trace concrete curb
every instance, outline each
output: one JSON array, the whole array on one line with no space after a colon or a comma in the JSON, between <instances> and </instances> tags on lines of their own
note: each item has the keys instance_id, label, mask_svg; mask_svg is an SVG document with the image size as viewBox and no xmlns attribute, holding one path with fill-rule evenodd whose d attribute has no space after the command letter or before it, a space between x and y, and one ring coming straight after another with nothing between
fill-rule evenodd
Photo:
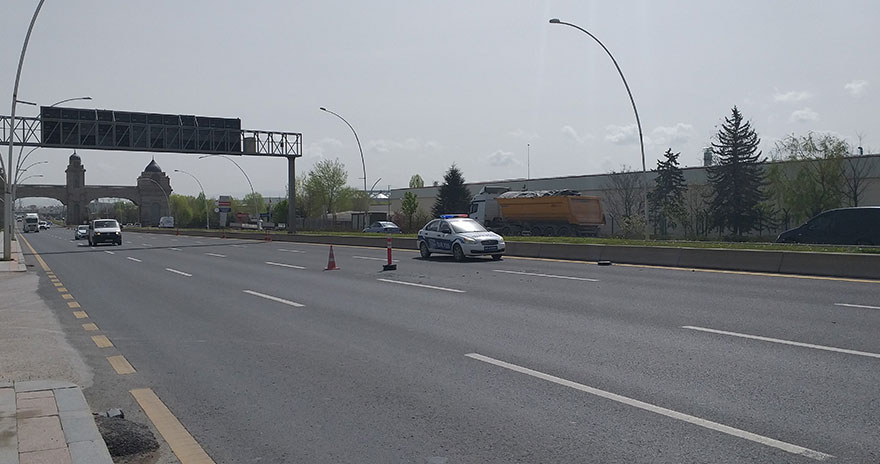
<instances>
[{"instance_id":1,"label":"concrete curb","mask_svg":"<svg viewBox=\"0 0 880 464\"><path fill-rule=\"evenodd\" d=\"M0 442L0 463L18 464L22 458L30 462L69 462L73 464L112 464L112 459L98 430L91 412L80 388L72 383L61 381L44 380L40 381L22 381L0 384L0 433L5 439Z\"/></svg>"},{"instance_id":2,"label":"concrete curb","mask_svg":"<svg viewBox=\"0 0 880 464\"><path fill-rule=\"evenodd\" d=\"M11 243L11 247L12 261L0 261L0 272L25 272L27 269L25 260L21 245L19 240L13 240ZM2 250L2 242L3 232L0 230L0 250Z\"/></svg>"},{"instance_id":3,"label":"concrete curb","mask_svg":"<svg viewBox=\"0 0 880 464\"><path fill-rule=\"evenodd\" d=\"M510 256L587 261L591 262L605 260L617 263L751 272L855 278L880 280L880 254L821 253L813 252L722 249L576 244L561 244L538 242L507 242L506 254ZM385 237L332 236L270 234L271 240L281 242L317 243L385 248ZM232 238L255 240L265 240L266 233L230 232L225 236ZM393 241L395 248L416 249L416 239L396 237ZM184 235L221 237L222 231L197 231L187 230ZM170 234L176 234L175 230L142 229L135 232Z\"/></svg>"}]
</instances>

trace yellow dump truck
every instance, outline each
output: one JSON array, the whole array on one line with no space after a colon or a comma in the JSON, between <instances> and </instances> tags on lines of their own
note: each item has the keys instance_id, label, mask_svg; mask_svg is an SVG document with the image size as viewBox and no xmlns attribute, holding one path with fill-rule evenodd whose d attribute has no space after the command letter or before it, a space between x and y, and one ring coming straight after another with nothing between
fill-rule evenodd
<instances>
[{"instance_id":1,"label":"yellow dump truck","mask_svg":"<svg viewBox=\"0 0 880 464\"><path fill-rule=\"evenodd\" d=\"M600 198L595 196L582 196L577 192L569 190L511 191L505 187L486 186L475 196L471 206L469 216L500 235L563 236L597 236L599 227L606 223Z\"/></svg>"}]
</instances>

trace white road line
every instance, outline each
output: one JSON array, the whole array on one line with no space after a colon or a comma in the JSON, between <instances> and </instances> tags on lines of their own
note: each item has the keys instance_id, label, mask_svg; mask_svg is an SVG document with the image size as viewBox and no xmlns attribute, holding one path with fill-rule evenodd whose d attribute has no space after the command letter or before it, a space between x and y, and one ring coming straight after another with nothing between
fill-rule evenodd
<instances>
[{"instance_id":1,"label":"white road line","mask_svg":"<svg viewBox=\"0 0 880 464\"><path fill-rule=\"evenodd\" d=\"M471 353L464 355L470 358L571 388L610 400L647 411L747 440L795 454L821 461L833 458L831 455L735 428L641 401L540 372L475 353Z\"/></svg>"},{"instance_id":2,"label":"white road line","mask_svg":"<svg viewBox=\"0 0 880 464\"><path fill-rule=\"evenodd\" d=\"M273 296L264 294L250 290L243 290L243 292L252 295L274 301L288 305L296 307L304 307L304 305L299 303Z\"/></svg>"},{"instance_id":3,"label":"white road line","mask_svg":"<svg viewBox=\"0 0 880 464\"><path fill-rule=\"evenodd\" d=\"M178 274L183 276L190 277L193 275L191 274L173 269L171 268L165 268L165 270L170 272Z\"/></svg>"},{"instance_id":4,"label":"white road line","mask_svg":"<svg viewBox=\"0 0 880 464\"><path fill-rule=\"evenodd\" d=\"M137 262L142 262L141 260L136 258L130 257L126 257L126 259Z\"/></svg>"},{"instance_id":5,"label":"white road line","mask_svg":"<svg viewBox=\"0 0 880 464\"><path fill-rule=\"evenodd\" d=\"M146 243L142 243L142 246L145 246L150 247L151 245Z\"/></svg>"},{"instance_id":6,"label":"white road line","mask_svg":"<svg viewBox=\"0 0 880 464\"><path fill-rule=\"evenodd\" d=\"M175 247L171 247L170 249L169 247L169 250L176 251L181 251L181 249Z\"/></svg>"},{"instance_id":7,"label":"white road line","mask_svg":"<svg viewBox=\"0 0 880 464\"><path fill-rule=\"evenodd\" d=\"M227 256L222 254L212 253L205 253L206 255L211 256L223 258L226 258Z\"/></svg>"},{"instance_id":8,"label":"white road line","mask_svg":"<svg viewBox=\"0 0 880 464\"><path fill-rule=\"evenodd\" d=\"M867 309L873 309L880 310L880 306L859 305L857 304L837 303L833 304L836 306L849 307Z\"/></svg>"},{"instance_id":9,"label":"white road line","mask_svg":"<svg viewBox=\"0 0 880 464\"><path fill-rule=\"evenodd\" d=\"M387 262L387 258L366 257L362 256L352 256L352 258L358 259L379 261L386 262ZM392 262L399 262L399 260L392 260Z\"/></svg>"},{"instance_id":10,"label":"white road line","mask_svg":"<svg viewBox=\"0 0 880 464\"><path fill-rule=\"evenodd\" d=\"M409 282L392 280L388 279L381 279L376 279L379 281L417 287L439 290L451 292L456 293L465 293L465 291L461 290L454 289L434 286L428 285Z\"/></svg>"},{"instance_id":11,"label":"white road line","mask_svg":"<svg viewBox=\"0 0 880 464\"><path fill-rule=\"evenodd\" d=\"M245 245L243 245L239 244L235 244L230 246L238 248L245 247Z\"/></svg>"},{"instance_id":12,"label":"white road line","mask_svg":"<svg viewBox=\"0 0 880 464\"><path fill-rule=\"evenodd\" d=\"M205 242L199 241L195 241L196 244L202 244Z\"/></svg>"},{"instance_id":13,"label":"white road line","mask_svg":"<svg viewBox=\"0 0 880 464\"><path fill-rule=\"evenodd\" d=\"M300 253L304 253L304 251L297 250L283 249L279 249L277 250L283 252Z\"/></svg>"},{"instance_id":14,"label":"white road line","mask_svg":"<svg viewBox=\"0 0 880 464\"><path fill-rule=\"evenodd\" d=\"M880 354L860 351L819 345L805 343L766 337L746 334L705 328L693 326L682 326L682 328L692 330L744 338L770 342L815 349L842 353L870 357L880 359Z\"/></svg>"},{"instance_id":15,"label":"white road line","mask_svg":"<svg viewBox=\"0 0 880 464\"><path fill-rule=\"evenodd\" d=\"M298 269L305 269L305 267L287 264L274 262L265 262L265 264L270 265L276 266L283 267Z\"/></svg>"},{"instance_id":16,"label":"white road line","mask_svg":"<svg viewBox=\"0 0 880 464\"><path fill-rule=\"evenodd\" d=\"M104 252L112 255L116 253L115 252L107 250L104 251Z\"/></svg>"},{"instance_id":17,"label":"white road line","mask_svg":"<svg viewBox=\"0 0 880 464\"><path fill-rule=\"evenodd\" d=\"M555 275L536 273L525 272L504 270L494 270L494 272L530 276L543 277L552 278L582 281L597 282L600 280L596 279L586 278L569 276Z\"/></svg>"}]
</instances>

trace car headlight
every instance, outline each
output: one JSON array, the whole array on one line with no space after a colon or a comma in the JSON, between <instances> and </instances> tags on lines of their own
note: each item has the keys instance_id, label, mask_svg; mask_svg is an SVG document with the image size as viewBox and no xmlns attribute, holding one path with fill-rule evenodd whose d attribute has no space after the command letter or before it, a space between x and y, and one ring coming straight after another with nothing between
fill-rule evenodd
<instances>
[{"instance_id":1,"label":"car headlight","mask_svg":"<svg viewBox=\"0 0 880 464\"><path fill-rule=\"evenodd\" d=\"M462 237L462 240L466 243L475 243L478 241L474 239L469 237Z\"/></svg>"}]
</instances>

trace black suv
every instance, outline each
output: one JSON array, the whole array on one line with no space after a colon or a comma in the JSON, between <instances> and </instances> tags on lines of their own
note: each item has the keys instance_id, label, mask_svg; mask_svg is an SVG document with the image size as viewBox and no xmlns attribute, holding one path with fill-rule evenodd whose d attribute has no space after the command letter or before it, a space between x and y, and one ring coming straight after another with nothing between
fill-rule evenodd
<instances>
[{"instance_id":1,"label":"black suv","mask_svg":"<svg viewBox=\"0 0 880 464\"><path fill-rule=\"evenodd\" d=\"M781 233L777 238L777 242L782 243L844 244L849 245L880 245L880 206L843 208L825 211L814 217L801 226Z\"/></svg>"}]
</instances>

